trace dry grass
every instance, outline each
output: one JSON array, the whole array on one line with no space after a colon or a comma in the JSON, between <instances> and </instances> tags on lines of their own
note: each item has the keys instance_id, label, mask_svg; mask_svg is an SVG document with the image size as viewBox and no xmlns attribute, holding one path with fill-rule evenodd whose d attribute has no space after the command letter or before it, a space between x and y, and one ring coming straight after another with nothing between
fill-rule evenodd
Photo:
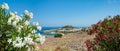
<instances>
[{"instance_id":1,"label":"dry grass","mask_svg":"<svg viewBox=\"0 0 120 51\"><path fill-rule=\"evenodd\" d=\"M40 47L40 51L86 51L86 48L84 42L89 39L93 39L94 37L94 35L90 36L86 34L88 33L83 32L82 34L78 33L70 33L66 35L65 35L61 38L47 37L47 38L46 42L42 45Z\"/></svg>"}]
</instances>

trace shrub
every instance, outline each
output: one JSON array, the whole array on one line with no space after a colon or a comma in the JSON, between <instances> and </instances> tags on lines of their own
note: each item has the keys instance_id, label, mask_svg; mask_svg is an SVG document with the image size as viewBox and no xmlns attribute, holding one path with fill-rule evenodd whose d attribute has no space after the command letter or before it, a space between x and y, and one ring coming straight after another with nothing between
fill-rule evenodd
<instances>
[{"instance_id":1,"label":"shrub","mask_svg":"<svg viewBox=\"0 0 120 51\"><path fill-rule=\"evenodd\" d=\"M23 16L16 15L18 14L16 13L15 13L9 10L9 7L7 3L2 4L4 5L0 5L0 51L22 51L22 50L26 51L29 50L27 51L32 50L37 50L38 47L34 47L35 44L40 43L42 44L45 40L45 37L41 35L36 33L36 29L37 29L41 30L41 28L37 22L33 24L29 24L31 23L29 22L32 17L33 17L33 13L26 10L25 11Z\"/></svg>"},{"instance_id":2,"label":"shrub","mask_svg":"<svg viewBox=\"0 0 120 51\"><path fill-rule=\"evenodd\" d=\"M58 33L57 34L56 33L54 37L62 37L62 34Z\"/></svg>"},{"instance_id":3,"label":"shrub","mask_svg":"<svg viewBox=\"0 0 120 51\"><path fill-rule=\"evenodd\" d=\"M106 18L102 21L100 21L96 24L92 25L92 28L90 29L88 34L90 35L94 33L95 33L95 37L93 41L88 40L85 42L87 47L88 51L120 51L120 15L116 15L118 16L114 16L112 19L110 16L107 18Z\"/></svg>"}]
</instances>

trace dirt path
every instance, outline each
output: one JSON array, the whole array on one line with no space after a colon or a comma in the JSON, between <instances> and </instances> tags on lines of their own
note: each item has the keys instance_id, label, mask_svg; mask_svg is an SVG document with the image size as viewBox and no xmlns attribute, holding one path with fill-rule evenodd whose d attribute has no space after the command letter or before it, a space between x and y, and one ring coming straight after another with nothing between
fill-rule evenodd
<instances>
[{"instance_id":1,"label":"dirt path","mask_svg":"<svg viewBox=\"0 0 120 51\"><path fill-rule=\"evenodd\" d=\"M93 34L92 36L86 34L88 33L83 32L85 33L79 34L81 33L70 33L66 35L65 35L61 38L48 37L46 38L46 42L42 45L40 45L40 51L86 51L85 45L84 42L88 39L92 39L94 38Z\"/></svg>"}]
</instances>

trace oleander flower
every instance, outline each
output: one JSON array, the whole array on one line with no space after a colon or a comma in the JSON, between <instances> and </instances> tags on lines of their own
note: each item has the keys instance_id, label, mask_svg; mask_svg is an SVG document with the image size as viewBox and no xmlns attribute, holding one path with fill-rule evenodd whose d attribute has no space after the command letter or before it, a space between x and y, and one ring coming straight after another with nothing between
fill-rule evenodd
<instances>
[{"instance_id":1,"label":"oleander flower","mask_svg":"<svg viewBox=\"0 0 120 51\"><path fill-rule=\"evenodd\" d=\"M33 13L28 11L29 10L25 10L24 13L27 17L28 18L30 19L33 18Z\"/></svg>"},{"instance_id":2,"label":"oleander flower","mask_svg":"<svg viewBox=\"0 0 120 51\"><path fill-rule=\"evenodd\" d=\"M25 25L29 25L30 23L27 21L24 22Z\"/></svg>"},{"instance_id":3,"label":"oleander flower","mask_svg":"<svg viewBox=\"0 0 120 51\"><path fill-rule=\"evenodd\" d=\"M40 42L42 45L45 41L45 36L38 33L39 34L35 34L36 40L34 41Z\"/></svg>"},{"instance_id":4,"label":"oleander flower","mask_svg":"<svg viewBox=\"0 0 120 51\"><path fill-rule=\"evenodd\" d=\"M39 30L43 29L42 28L41 25L40 27L38 22L34 22L33 25Z\"/></svg>"},{"instance_id":5,"label":"oleander flower","mask_svg":"<svg viewBox=\"0 0 120 51\"><path fill-rule=\"evenodd\" d=\"M13 25L15 28L17 24L19 21L22 21L22 18L20 16L16 15L12 12L10 12L11 17L9 18L8 19L8 23L7 21L8 25Z\"/></svg>"},{"instance_id":6,"label":"oleander flower","mask_svg":"<svg viewBox=\"0 0 120 51\"><path fill-rule=\"evenodd\" d=\"M15 27L16 27L17 23L17 21L15 21L11 24Z\"/></svg>"},{"instance_id":7,"label":"oleander flower","mask_svg":"<svg viewBox=\"0 0 120 51\"><path fill-rule=\"evenodd\" d=\"M15 17L16 14L12 12L8 13L12 16L10 17Z\"/></svg>"},{"instance_id":8,"label":"oleander flower","mask_svg":"<svg viewBox=\"0 0 120 51\"><path fill-rule=\"evenodd\" d=\"M28 44L30 45L34 44L33 39L28 36L26 37L24 37L24 41Z\"/></svg>"},{"instance_id":9,"label":"oleander flower","mask_svg":"<svg viewBox=\"0 0 120 51\"><path fill-rule=\"evenodd\" d=\"M41 36L40 38L40 42L42 45L45 41L45 36Z\"/></svg>"},{"instance_id":10,"label":"oleander flower","mask_svg":"<svg viewBox=\"0 0 120 51\"><path fill-rule=\"evenodd\" d=\"M37 29L40 30L43 28L41 26L37 26Z\"/></svg>"},{"instance_id":11,"label":"oleander flower","mask_svg":"<svg viewBox=\"0 0 120 51\"><path fill-rule=\"evenodd\" d=\"M32 33L36 33L36 30L32 30L31 34Z\"/></svg>"},{"instance_id":12,"label":"oleander flower","mask_svg":"<svg viewBox=\"0 0 120 51\"><path fill-rule=\"evenodd\" d=\"M19 25L15 27L19 30L16 31L21 32L21 29L24 27L22 25Z\"/></svg>"},{"instance_id":13,"label":"oleander flower","mask_svg":"<svg viewBox=\"0 0 120 51\"><path fill-rule=\"evenodd\" d=\"M33 22L34 27L35 26L39 26L39 23L37 22Z\"/></svg>"},{"instance_id":14,"label":"oleander flower","mask_svg":"<svg viewBox=\"0 0 120 51\"><path fill-rule=\"evenodd\" d=\"M5 10L9 9L9 5L8 7L7 3L2 4L4 5L0 5L0 10L2 10L2 12L0 12L1 13L0 15L3 15L0 17L1 21L0 19L1 25L0 23L1 29L4 31L0 31L0 37L2 37L0 41L0 43L4 43L4 44L0 44L0 51L1 51L2 48L2 51L21 51L21 49L26 51L26 50L30 51L32 48L32 51L36 51L40 48L34 46L36 45L34 44L43 44L45 41L45 36L41 35L40 36L40 32L39 34L36 29L41 30L42 28L39 24L38 22L34 23L35 24L30 24L30 19L33 18L33 13L26 10L25 11L23 15L21 16L18 15L17 12L13 12L9 10L7 11ZM7 45L4 45L5 43Z\"/></svg>"},{"instance_id":15,"label":"oleander flower","mask_svg":"<svg viewBox=\"0 0 120 51\"><path fill-rule=\"evenodd\" d=\"M2 5L2 9L7 9L8 11L9 7L7 3L5 3Z\"/></svg>"},{"instance_id":16,"label":"oleander flower","mask_svg":"<svg viewBox=\"0 0 120 51\"><path fill-rule=\"evenodd\" d=\"M8 39L8 41L6 41L10 44L12 41L12 39Z\"/></svg>"},{"instance_id":17,"label":"oleander flower","mask_svg":"<svg viewBox=\"0 0 120 51\"><path fill-rule=\"evenodd\" d=\"M16 37L16 38L12 43L14 47L16 47L20 48L24 46L25 44L22 40L24 39L20 37Z\"/></svg>"},{"instance_id":18,"label":"oleander flower","mask_svg":"<svg viewBox=\"0 0 120 51\"><path fill-rule=\"evenodd\" d=\"M89 44L91 45L86 45L88 50L89 51L114 51L118 50L119 51L120 50L119 46L120 46L119 42L120 36L120 15L116 15L118 16L115 16L112 18L111 19L109 15L109 17L104 19L104 20L99 22L93 26L91 28L89 31L90 36L92 34L96 35L95 36L94 39L89 41L91 42ZM89 47L91 48L88 48Z\"/></svg>"}]
</instances>

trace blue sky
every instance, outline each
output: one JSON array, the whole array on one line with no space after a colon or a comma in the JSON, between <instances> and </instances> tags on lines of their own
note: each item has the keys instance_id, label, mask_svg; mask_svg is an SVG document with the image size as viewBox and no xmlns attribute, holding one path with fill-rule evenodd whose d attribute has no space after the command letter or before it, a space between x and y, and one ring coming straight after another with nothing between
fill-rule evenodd
<instances>
[{"instance_id":1,"label":"blue sky","mask_svg":"<svg viewBox=\"0 0 120 51\"><path fill-rule=\"evenodd\" d=\"M93 24L94 24L100 20L102 20L106 17L110 15L110 16L114 16L118 14L120 14L120 0L0 0L0 4L2 4L4 2L8 3L8 4L10 8L10 10L15 11L17 11L19 15L23 13L25 9L26 10L30 10L28 11L33 12L34 16L32 20L30 20L36 22L38 21L41 26L52 26L50 27L59 26L69 25L78 26L89 26Z\"/></svg>"}]
</instances>

